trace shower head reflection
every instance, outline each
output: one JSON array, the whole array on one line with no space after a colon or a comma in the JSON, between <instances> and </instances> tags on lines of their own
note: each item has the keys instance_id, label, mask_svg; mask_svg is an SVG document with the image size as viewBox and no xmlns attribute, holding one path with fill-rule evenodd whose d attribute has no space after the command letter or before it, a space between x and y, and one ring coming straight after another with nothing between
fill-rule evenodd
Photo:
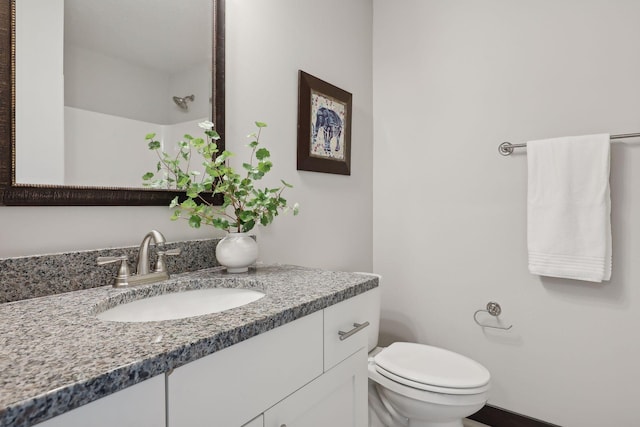
<instances>
[{"instance_id":1,"label":"shower head reflection","mask_svg":"<svg viewBox=\"0 0 640 427\"><path fill-rule=\"evenodd\" d=\"M173 100L178 107L185 111L188 111L188 102L193 102L195 98L195 97L192 93L192 95L182 97L174 96L173 95Z\"/></svg>"}]
</instances>

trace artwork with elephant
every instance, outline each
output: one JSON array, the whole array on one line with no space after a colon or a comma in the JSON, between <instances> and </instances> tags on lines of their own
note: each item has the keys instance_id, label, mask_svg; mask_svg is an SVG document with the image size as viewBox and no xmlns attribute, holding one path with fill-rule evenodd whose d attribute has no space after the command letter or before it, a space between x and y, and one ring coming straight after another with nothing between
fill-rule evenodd
<instances>
[{"instance_id":1,"label":"artwork with elephant","mask_svg":"<svg viewBox=\"0 0 640 427\"><path fill-rule=\"evenodd\" d=\"M310 156L343 161L345 157L344 133L345 115L347 110L346 105L338 100L324 95L312 89L311 94L311 119Z\"/></svg>"}]
</instances>

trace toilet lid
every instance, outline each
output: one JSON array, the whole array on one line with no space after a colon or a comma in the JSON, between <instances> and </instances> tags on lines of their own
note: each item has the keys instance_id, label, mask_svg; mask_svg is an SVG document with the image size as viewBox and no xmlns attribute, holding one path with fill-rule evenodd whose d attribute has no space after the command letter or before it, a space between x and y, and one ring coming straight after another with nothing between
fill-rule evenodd
<instances>
[{"instance_id":1,"label":"toilet lid","mask_svg":"<svg viewBox=\"0 0 640 427\"><path fill-rule=\"evenodd\" d=\"M384 349L374 357L375 364L382 369L377 369L381 374L397 381L405 382L409 385L415 386L420 384L451 389L471 389L480 388L489 384L490 374L486 368L473 360L454 352L436 347L421 344L397 342Z\"/></svg>"}]
</instances>

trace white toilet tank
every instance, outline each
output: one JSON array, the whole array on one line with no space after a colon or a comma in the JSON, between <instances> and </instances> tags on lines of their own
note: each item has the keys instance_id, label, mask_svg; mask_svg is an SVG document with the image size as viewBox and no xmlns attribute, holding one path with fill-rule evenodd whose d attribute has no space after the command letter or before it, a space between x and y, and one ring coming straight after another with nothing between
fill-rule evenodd
<instances>
[{"instance_id":1,"label":"white toilet tank","mask_svg":"<svg viewBox=\"0 0 640 427\"><path fill-rule=\"evenodd\" d=\"M378 344L379 329L380 321L381 293L381 283L382 277L376 273L357 272L357 274L361 274L378 278L379 286L371 290L366 292L367 298L366 317L370 324L366 329L368 336L368 350L369 352L375 348Z\"/></svg>"}]
</instances>

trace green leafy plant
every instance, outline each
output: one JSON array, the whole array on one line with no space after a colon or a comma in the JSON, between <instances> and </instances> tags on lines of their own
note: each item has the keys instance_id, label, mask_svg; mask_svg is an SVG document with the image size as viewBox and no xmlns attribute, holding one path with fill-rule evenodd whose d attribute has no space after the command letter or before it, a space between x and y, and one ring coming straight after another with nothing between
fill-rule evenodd
<instances>
[{"instance_id":1,"label":"green leafy plant","mask_svg":"<svg viewBox=\"0 0 640 427\"><path fill-rule=\"evenodd\" d=\"M191 227L198 228L203 224L229 231L248 232L257 224L268 226L278 214L288 211L287 201L282 195L285 189L293 187L282 179L282 186L257 188L256 182L262 179L271 169L270 152L259 144L261 130L267 126L264 122L256 122L257 131L249 135L251 152L249 163L242 163L242 173L236 172L228 163L228 159L234 154L226 150L220 152L218 145L221 136L216 132L212 123L207 121L198 125L204 130L205 138L184 135L184 140L177 142L177 153L172 155L162 150L161 144L154 133L147 134L148 147L157 153L159 159L155 172L148 172L143 175L143 185L147 187L173 189L185 191L186 198L174 197L169 206L174 209L171 220L186 219ZM220 193L223 197L223 204L219 206L212 205L210 196ZM192 168L196 154L201 160L202 170L197 170ZM294 216L298 214L297 202L292 208Z\"/></svg>"}]
</instances>

